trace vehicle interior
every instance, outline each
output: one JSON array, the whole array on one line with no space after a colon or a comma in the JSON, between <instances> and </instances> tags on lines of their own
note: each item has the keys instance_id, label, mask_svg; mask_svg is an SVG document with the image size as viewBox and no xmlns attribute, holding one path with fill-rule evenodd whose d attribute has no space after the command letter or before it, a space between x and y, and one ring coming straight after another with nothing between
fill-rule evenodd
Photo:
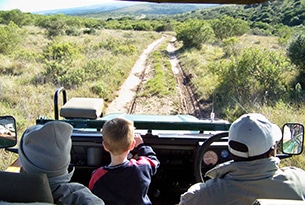
<instances>
[{"instance_id":1,"label":"vehicle interior","mask_svg":"<svg viewBox=\"0 0 305 205\"><path fill-rule=\"evenodd\" d=\"M161 164L156 175L153 176L149 191L150 198L154 204L177 204L181 194L187 190L189 186L195 183L207 180L204 175L208 170L223 162L227 161L231 159L228 151L227 144L228 131L230 123L223 121L200 120L190 115L157 115L159 116L116 113L110 114L103 116L100 109L103 104L102 99L90 98L73 98L67 99L67 94L65 89L62 87L55 91L54 98L54 119L48 119L40 118L36 120L36 124L43 124L53 120L61 120L70 123L74 128L72 135L71 161L70 166L76 168L72 180L87 185L90 179L92 171L99 167L110 163L110 158L109 153L105 151L102 145L102 137L101 130L104 123L108 120L117 117L123 117L133 121L136 128L135 132L141 134L145 144L152 146L158 157ZM303 125L297 124L288 124L283 127L285 133L281 143L284 152L277 156L283 158L290 157L294 154L299 154L303 151L304 131ZM294 137L290 136L291 131L299 128ZM85 99L86 103L81 103ZM74 115L78 112L78 116Z\"/></svg>"},{"instance_id":2,"label":"vehicle interior","mask_svg":"<svg viewBox=\"0 0 305 205\"><path fill-rule=\"evenodd\" d=\"M54 120L59 120L64 121L73 125L71 157L70 167L75 169L72 181L88 185L92 171L99 167L110 163L110 155L103 149L101 129L104 123L108 120L117 117L122 117L133 120L136 128L135 132L141 134L145 144L152 146L158 157L161 164L156 175L153 176L149 191L149 196L154 204L178 204L180 195L188 189L190 185L207 180L204 175L207 171L220 163L230 160L227 144L228 131L230 123L222 121L217 122L212 122L208 120L201 120L188 115L163 116L141 115L136 115L120 113L116 113L103 116L99 107L104 105L102 100L93 98L72 98L68 100L65 89L61 87L54 93L54 119L48 119L40 118L36 120L36 124L42 124ZM283 126L283 137L279 145L283 151L276 156L282 158L286 158L302 152L304 139L304 129L303 125L295 123L288 123ZM49 188L45 190L46 176L35 177L36 180L31 179L33 176L25 177L16 173L0 172L0 178L7 179L12 177L21 184L28 184L40 189L42 194L32 196L28 193L24 202L29 202L32 200L42 200L48 202L51 197L46 197L50 192ZM15 148L8 148L15 145L17 141L16 122L12 116L1 116L0 122L6 133L11 133L13 134L1 136L0 146L16 153L19 151ZM13 201L23 197L25 192L21 190L28 186L11 186L9 190L2 186L3 190L1 193L7 201ZM20 172L20 165L17 160L16 164L11 165L7 170L9 172ZM15 192L23 193L16 198ZM8 194L5 192L14 193L14 197ZM256 203L265 204L264 200ZM88 103L80 103L85 99ZM32 180L33 183L28 183L28 180ZM79 117L74 114L79 112ZM292 137L290 133L295 133ZM63 104L58 103L62 100ZM11 183L12 181L3 180ZM97 104L89 102L98 102Z\"/></svg>"},{"instance_id":3,"label":"vehicle interior","mask_svg":"<svg viewBox=\"0 0 305 205\"><path fill-rule=\"evenodd\" d=\"M54 93L54 119L58 120L63 117L63 120L73 125L74 129L72 136L73 144L71 154L71 166L76 167L74 176L74 180L84 184L88 184L92 171L100 166L106 165L110 163L110 156L103 148L101 130L104 123L108 120L117 117L123 117L133 121L136 128L135 132L140 134L147 145L152 146L160 161L161 165L157 173L153 178L150 188L150 196L154 204L171 204L178 203L179 197L191 184L202 180L203 173L219 163L229 160L229 156L226 143L227 131L230 125L228 122L220 120L214 120L213 123L209 120L200 120L190 115L145 115L118 113L108 114L103 116L100 109L103 103L100 99L90 98L75 98L67 99L68 94L62 86ZM215 134L218 136L218 144L210 147L206 150L200 151L202 143ZM36 124L43 124L49 121L49 119L37 119ZM195 158L206 159L203 167L201 161ZM194 169L198 169L198 171L194 174ZM195 166L195 160L199 164ZM80 103L84 100L87 103ZM78 116L74 115L78 112ZM197 156L201 154L205 156Z\"/></svg>"}]
</instances>

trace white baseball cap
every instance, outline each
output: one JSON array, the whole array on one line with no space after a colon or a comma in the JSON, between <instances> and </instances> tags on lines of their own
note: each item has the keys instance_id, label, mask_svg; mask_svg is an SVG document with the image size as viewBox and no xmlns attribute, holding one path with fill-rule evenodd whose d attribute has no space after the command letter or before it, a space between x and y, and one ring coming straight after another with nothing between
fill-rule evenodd
<instances>
[{"instance_id":1,"label":"white baseball cap","mask_svg":"<svg viewBox=\"0 0 305 205\"><path fill-rule=\"evenodd\" d=\"M270 122L264 115L256 113L251 113L247 114L244 114L231 124L229 131L229 150L233 155L245 158L247 158L260 155L265 153L278 141L282 138L282 134L281 130L277 125ZM246 152L234 149L230 146L230 141L235 141L239 143L243 144L248 147L248 151Z\"/></svg>"}]
</instances>

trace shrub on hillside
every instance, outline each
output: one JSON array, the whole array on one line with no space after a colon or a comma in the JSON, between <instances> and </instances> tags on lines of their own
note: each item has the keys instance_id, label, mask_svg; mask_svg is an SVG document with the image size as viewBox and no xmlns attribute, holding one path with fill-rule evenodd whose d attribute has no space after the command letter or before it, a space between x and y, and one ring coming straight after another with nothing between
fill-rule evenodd
<instances>
[{"instance_id":1,"label":"shrub on hillside","mask_svg":"<svg viewBox=\"0 0 305 205\"><path fill-rule=\"evenodd\" d=\"M23 34L24 36L24 32L22 33L22 31L15 23L11 22L6 26L0 26L0 53L7 54L9 54L13 52L22 40L23 39L22 34Z\"/></svg>"},{"instance_id":2,"label":"shrub on hillside","mask_svg":"<svg viewBox=\"0 0 305 205\"><path fill-rule=\"evenodd\" d=\"M304 59L305 53L305 35L303 34L301 34L293 38L288 47L287 52L288 57L290 58L292 63L299 67L305 74L305 57Z\"/></svg>"},{"instance_id":3,"label":"shrub on hillside","mask_svg":"<svg viewBox=\"0 0 305 205\"><path fill-rule=\"evenodd\" d=\"M186 48L193 48L200 49L202 46L202 44L210 41L214 39L214 34L213 30L209 24L202 20L194 19L195 20L190 20L186 22L181 24L176 30L177 36L176 36L178 41L183 41L183 47Z\"/></svg>"},{"instance_id":4,"label":"shrub on hillside","mask_svg":"<svg viewBox=\"0 0 305 205\"><path fill-rule=\"evenodd\" d=\"M45 49L44 48L43 54L45 61L55 61L62 64L70 64L73 60L73 59L79 55L79 51L77 47L74 43L64 42L60 42L54 41L50 43L49 43Z\"/></svg>"},{"instance_id":5,"label":"shrub on hillside","mask_svg":"<svg viewBox=\"0 0 305 205\"><path fill-rule=\"evenodd\" d=\"M219 19L215 19L210 21L212 27L214 31L215 37L221 40L225 39L226 38L236 36L240 36L246 33L250 30L249 24L245 21L240 19L236 19L232 17L227 16L223 16Z\"/></svg>"},{"instance_id":6,"label":"shrub on hillside","mask_svg":"<svg viewBox=\"0 0 305 205\"><path fill-rule=\"evenodd\" d=\"M218 74L220 82L215 91L216 97L215 102L221 108L225 108L228 110L232 109L236 106L243 109L257 105L261 106L264 105L272 105L280 100L286 100L289 96L288 90L289 90L286 80L283 74L288 73L292 68L291 64L286 61L285 57L275 52L266 50L262 51L258 49L246 49L242 56L238 57L231 61L223 64L217 69L216 73Z\"/></svg>"},{"instance_id":7,"label":"shrub on hillside","mask_svg":"<svg viewBox=\"0 0 305 205\"><path fill-rule=\"evenodd\" d=\"M292 39L292 40L289 45L287 50L287 54L290 59L292 63L296 65L299 71L298 81L299 81L304 89L305 85L305 56L305 35L301 34Z\"/></svg>"},{"instance_id":8,"label":"shrub on hillside","mask_svg":"<svg viewBox=\"0 0 305 205\"><path fill-rule=\"evenodd\" d=\"M111 90L110 90L108 85L105 85L102 81L101 83L97 83L92 86L91 87L90 89L92 93L96 94L100 97L104 99L106 101L108 101L110 96L111 96Z\"/></svg>"},{"instance_id":9,"label":"shrub on hillside","mask_svg":"<svg viewBox=\"0 0 305 205\"><path fill-rule=\"evenodd\" d=\"M240 53L241 52L237 45L238 41L239 40L235 37L230 37L228 38L223 40L222 44L224 52L225 52L225 57L236 56L238 56Z\"/></svg>"},{"instance_id":10,"label":"shrub on hillside","mask_svg":"<svg viewBox=\"0 0 305 205\"><path fill-rule=\"evenodd\" d=\"M45 72L44 70L43 74L45 77L45 82L51 82L56 85L60 83L61 84L67 86L65 87L70 87L74 83L79 82L76 84L80 84L79 80L76 76L78 75L72 74L70 77L73 79L68 80L69 76L64 76L68 74L72 66L73 59L76 59L79 54L79 51L76 45L72 43L66 42L58 42L54 41L54 42L48 44L46 48L44 49L43 54L44 60L46 67Z\"/></svg>"},{"instance_id":11,"label":"shrub on hillside","mask_svg":"<svg viewBox=\"0 0 305 205\"><path fill-rule=\"evenodd\" d=\"M26 12L22 12L18 9L12 9L14 10L6 11L0 11L0 24L4 24L7 25L11 22L13 22L20 27L24 26L25 25L29 25L33 24L34 20L36 17L36 15L31 13Z\"/></svg>"}]
</instances>

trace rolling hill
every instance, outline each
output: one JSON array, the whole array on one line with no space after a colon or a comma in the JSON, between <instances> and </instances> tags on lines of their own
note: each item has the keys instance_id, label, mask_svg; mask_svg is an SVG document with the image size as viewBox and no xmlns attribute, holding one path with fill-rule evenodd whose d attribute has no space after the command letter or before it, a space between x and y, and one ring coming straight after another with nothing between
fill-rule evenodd
<instances>
[{"instance_id":1,"label":"rolling hill","mask_svg":"<svg viewBox=\"0 0 305 205\"><path fill-rule=\"evenodd\" d=\"M73 8L36 12L34 13L46 15L53 14L63 14L73 16L94 17L98 18L109 17L136 16L142 15L149 16L164 16L168 15L179 14L196 10L208 7L215 6L210 4L179 4L167 3L161 4L153 3L149 3L119 2L121 3L115 2L104 3L104 4Z\"/></svg>"}]
</instances>

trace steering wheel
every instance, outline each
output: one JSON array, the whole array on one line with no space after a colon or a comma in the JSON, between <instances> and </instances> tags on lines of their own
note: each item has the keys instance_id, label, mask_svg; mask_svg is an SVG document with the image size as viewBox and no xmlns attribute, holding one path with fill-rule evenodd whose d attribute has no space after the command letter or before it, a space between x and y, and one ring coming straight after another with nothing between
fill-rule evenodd
<instances>
[{"instance_id":1,"label":"steering wheel","mask_svg":"<svg viewBox=\"0 0 305 205\"><path fill-rule=\"evenodd\" d=\"M209 138L201 145L197 151L195 159L194 172L195 176L195 180L198 182L203 182L205 181L204 178L202 171L204 165L203 162L203 156L213 142L219 141L221 138L228 137L228 132L223 132L214 135Z\"/></svg>"}]
</instances>

